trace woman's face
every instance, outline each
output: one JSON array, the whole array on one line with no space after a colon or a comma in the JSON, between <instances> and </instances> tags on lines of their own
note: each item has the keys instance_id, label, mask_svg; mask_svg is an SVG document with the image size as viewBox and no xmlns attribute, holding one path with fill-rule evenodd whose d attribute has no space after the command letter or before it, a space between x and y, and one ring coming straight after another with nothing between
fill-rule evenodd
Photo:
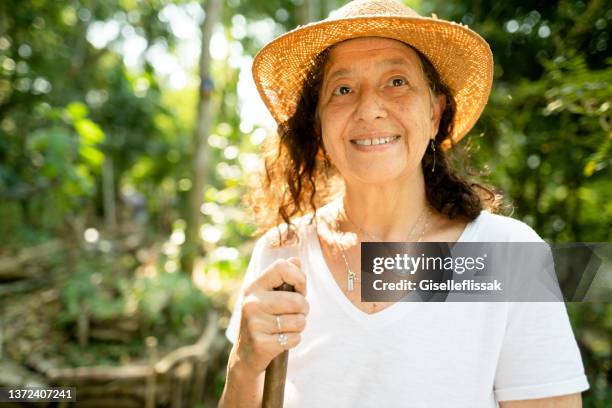
<instances>
[{"instance_id":1,"label":"woman's face","mask_svg":"<svg viewBox=\"0 0 612 408\"><path fill-rule=\"evenodd\" d=\"M430 90L418 56L410 47L396 40L373 37L367 37L348 40L332 47L324 71L317 109L324 146L333 163L347 182L377 184L422 173L420 163L429 142L437 132L440 116L444 108L444 97L434 95Z\"/></svg>"}]
</instances>

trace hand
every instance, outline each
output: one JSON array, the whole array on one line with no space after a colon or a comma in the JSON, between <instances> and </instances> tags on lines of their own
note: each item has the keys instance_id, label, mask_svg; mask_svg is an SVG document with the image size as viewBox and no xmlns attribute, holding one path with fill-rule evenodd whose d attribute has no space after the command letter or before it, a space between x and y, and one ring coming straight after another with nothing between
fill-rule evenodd
<instances>
[{"instance_id":1,"label":"hand","mask_svg":"<svg viewBox=\"0 0 612 408\"><path fill-rule=\"evenodd\" d=\"M301 339L301 333L305 327L309 306L306 300L306 276L300 268L301 264L299 258L294 257L287 259L278 259L264 270L262 274L245 289L241 310L241 322L236 352L240 361L252 374L256 375L264 371L271 361L275 357L286 349L293 348L298 345ZM283 282L294 286L295 292L275 291ZM286 333L288 337L288 343L283 348L278 341L278 332ZM282 330L278 329L276 315L280 316Z\"/></svg>"}]
</instances>

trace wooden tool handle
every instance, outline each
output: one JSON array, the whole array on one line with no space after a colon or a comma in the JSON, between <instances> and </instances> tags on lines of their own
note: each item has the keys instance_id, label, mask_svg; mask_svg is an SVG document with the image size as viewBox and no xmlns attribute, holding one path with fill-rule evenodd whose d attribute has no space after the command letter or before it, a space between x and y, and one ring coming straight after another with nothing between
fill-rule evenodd
<instances>
[{"instance_id":1,"label":"wooden tool handle","mask_svg":"<svg viewBox=\"0 0 612 408\"><path fill-rule=\"evenodd\" d=\"M266 369L262 404L262 408L283 408L285 383L286 377L288 357L288 350L285 350L271 361ZM280 287L274 289L276 290L289 291L294 292L294 287L284 282Z\"/></svg>"}]
</instances>

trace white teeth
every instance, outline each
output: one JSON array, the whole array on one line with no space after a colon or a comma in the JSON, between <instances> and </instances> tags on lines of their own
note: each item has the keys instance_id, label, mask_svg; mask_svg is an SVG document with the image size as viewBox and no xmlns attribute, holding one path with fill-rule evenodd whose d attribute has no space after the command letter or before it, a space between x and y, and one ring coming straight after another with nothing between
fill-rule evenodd
<instances>
[{"instance_id":1,"label":"white teeth","mask_svg":"<svg viewBox=\"0 0 612 408\"><path fill-rule=\"evenodd\" d=\"M355 140L354 143L360 145L366 145L364 146L374 145L385 144L390 142L400 137L396 135L397 136L392 136L384 138L377 138L369 139Z\"/></svg>"}]
</instances>

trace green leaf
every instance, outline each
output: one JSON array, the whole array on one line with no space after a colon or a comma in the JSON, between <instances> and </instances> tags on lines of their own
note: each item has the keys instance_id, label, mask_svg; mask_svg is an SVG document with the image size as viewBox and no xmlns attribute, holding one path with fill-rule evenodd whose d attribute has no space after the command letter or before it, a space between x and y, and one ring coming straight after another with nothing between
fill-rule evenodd
<instances>
[{"instance_id":1,"label":"green leaf","mask_svg":"<svg viewBox=\"0 0 612 408\"><path fill-rule=\"evenodd\" d=\"M66 108L66 112L71 120L74 122L86 118L89 112L87 107L85 104L78 102L74 102L69 104Z\"/></svg>"},{"instance_id":2,"label":"green leaf","mask_svg":"<svg viewBox=\"0 0 612 408\"><path fill-rule=\"evenodd\" d=\"M79 147L79 152L83 159L87 162L93 166L101 166L104 160L104 154L100 150L90 146L84 145Z\"/></svg>"},{"instance_id":3,"label":"green leaf","mask_svg":"<svg viewBox=\"0 0 612 408\"><path fill-rule=\"evenodd\" d=\"M75 122L74 126L80 136L82 141L86 144L92 145L103 142L105 138L105 135L101 128L97 124L92 121L88 119L82 119Z\"/></svg>"}]
</instances>

